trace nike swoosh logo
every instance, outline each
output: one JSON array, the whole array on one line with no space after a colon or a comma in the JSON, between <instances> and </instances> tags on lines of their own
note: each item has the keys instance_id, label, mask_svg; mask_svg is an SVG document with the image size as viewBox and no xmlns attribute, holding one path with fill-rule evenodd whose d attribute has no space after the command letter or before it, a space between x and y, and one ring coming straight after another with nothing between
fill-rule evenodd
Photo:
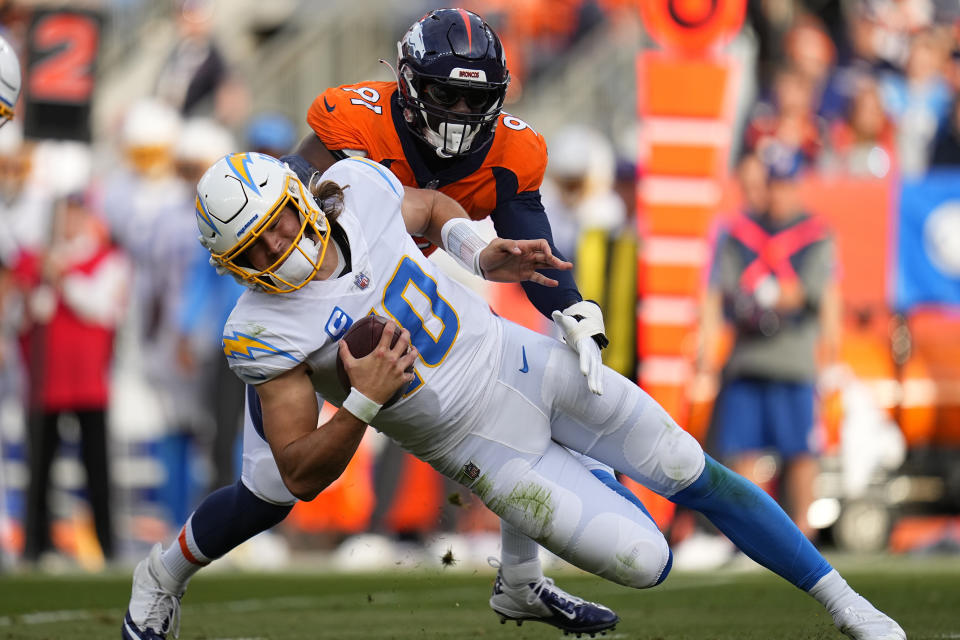
<instances>
[{"instance_id":1,"label":"nike swoosh logo","mask_svg":"<svg viewBox=\"0 0 960 640\"><path fill-rule=\"evenodd\" d=\"M527 359L525 352L525 347L526 346L522 347L522 352L523 366L518 370L522 373L527 373L529 370Z\"/></svg>"},{"instance_id":2,"label":"nike swoosh logo","mask_svg":"<svg viewBox=\"0 0 960 640\"><path fill-rule=\"evenodd\" d=\"M327 111L328 112L332 112L334 111L336 107L335 105L331 106L327 101L325 97L323 99L324 105Z\"/></svg>"},{"instance_id":3,"label":"nike swoosh logo","mask_svg":"<svg viewBox=\"0 0 960 640\"><path fill-rule=\"evenodd\" d=\"M559 607L553 604L550 608L557 612L559 612L572 621L576 619L576 612L570 612L565 609Z\"/></svg>"}]
</instances>

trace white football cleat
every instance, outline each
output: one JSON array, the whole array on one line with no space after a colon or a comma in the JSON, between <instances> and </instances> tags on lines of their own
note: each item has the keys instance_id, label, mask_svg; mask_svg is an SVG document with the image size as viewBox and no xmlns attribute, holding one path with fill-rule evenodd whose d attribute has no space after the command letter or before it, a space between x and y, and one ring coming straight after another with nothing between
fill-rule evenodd
<instances>
[{"instance_id":1,"label":"white football cleat","mask_svg":"<svg viewBox=\"0 0 960 640\"><path fill-rule=\"evenodd\" d=\"M186 584L178 584L161 563L162 544L157 543L152 549L148 557L140 562L135 569L133 576L132 594L122 626L122 640L166 640L168 632L175 637L179 635L180 603Z\"/></svg>"},{"instance_id":2,"label":"white football cleat","mask_svg":"<svg viewBox=\"0 0 960 640\"><path fill-rule=\"evenodd\" d=\"M895 621L885 614L878 610L864 598L860 597L859 602L854 605L843 608L833 616L835 626L843 633L854 640L906 640L906 633Z\"/></svg>"}]
</instances>

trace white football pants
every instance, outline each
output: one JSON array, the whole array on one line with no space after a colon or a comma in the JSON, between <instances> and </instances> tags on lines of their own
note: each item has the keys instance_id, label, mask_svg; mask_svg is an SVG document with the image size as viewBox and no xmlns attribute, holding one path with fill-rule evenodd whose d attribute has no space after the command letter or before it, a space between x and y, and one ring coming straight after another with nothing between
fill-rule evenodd
<instances>
[{"instance_id":1,"label":"white football pants","mask_svg":"<svg viewBox=\"0 0 960 640\"><path fill-rule=\"evenodd\" d=\"M591 394L579 369L579 356L561 342L502 320L503 354L495 387L479 409L486 418L449 455L429 462L442 473L474 491L492 511L549 550L582 569L624 585L640 588L656 585L670 556L665 538L645 513L597 479L566 447L599 460L667 498L691 484L704 469L704 456L699 444L635 383L607 368L604 373L602 397ZM248 404L244 430L243 483L258 496L272 503L289 504L296 501L283 484L269 448L253 427Z\"/></svg>"}]
</instances>

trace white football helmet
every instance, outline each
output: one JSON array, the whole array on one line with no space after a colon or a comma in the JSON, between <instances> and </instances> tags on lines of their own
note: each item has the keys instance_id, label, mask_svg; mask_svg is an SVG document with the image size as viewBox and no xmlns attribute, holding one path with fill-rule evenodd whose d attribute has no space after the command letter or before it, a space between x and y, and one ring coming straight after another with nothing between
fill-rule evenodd
<instances>
[{"instance_id":1,"label":"white football helmet","mask_svg":"<svg viewBox=\"0 0 960 640\"><path fill-rule=\"evenodd\" d=\"M6 40L0 35L0 125L14 118L15 112L15 107L21 91L21 67L16 53Z\"/></svg>"},{"instance_id":2,"label":"white football helmet","mask_svg":"<svg viewBox=\"0 0 960 640\"><path fill-rule=\"evenodd\" d=\"M300 289L315 276L320 268L329 240L330 228L325 215L293 171L271 156L253 152L230 154L220 159L204 173L197 186L196 213L201 242L211 253L212 261L221 273L228 272L248 287L274 293L282 293ZM289 204L299 212L301 226L298 234L289 247L273 264L262 270L254 269L244 256L244 252L256 241Z\"/></svg>"}]
</instances>

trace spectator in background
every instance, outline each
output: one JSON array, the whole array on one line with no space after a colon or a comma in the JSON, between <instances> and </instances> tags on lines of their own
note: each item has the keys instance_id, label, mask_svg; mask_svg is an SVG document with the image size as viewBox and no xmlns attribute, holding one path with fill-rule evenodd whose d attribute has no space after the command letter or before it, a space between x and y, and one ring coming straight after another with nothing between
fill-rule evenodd
<instances>
[{"instance_id":1,"label":"spectator in background","mask_svg":"<svg viewBox=\"0 0 960 640\"><path fill-rule=\"evenodd\" d=\"M694 385L704 389L716 389L716 374L721 364L715 354L724 324L723 295L717 286L708 286L702 306L695 357L695 376ZM768 169L756 153L747 153L739 160L736 173L741 199L742 215L755 219L759 219L765 216L769 205ZM716 244L716 252L728 241L725 230L720 230ZM713 285L715 280L716 262L715 260L710 278ZM708 395L704 393L693 393L698 396Z\"/></svg>"},{"instance_id":2,"label":"spectator in background","mask_svg":"<svg viewBox=\"0 0 960 640\"><path fill-rule=\"evenodd\" d=\"M242 418L244 386L230 371L221 349L222 328L243 287L231 278L220 278L209 262L209 253L195 241L194 198L183 202L184 210L189 212L191 229L179 229L171 233L176 242L188 242L185 254L188 258L180 267L183 271L177 291L179 298L170 309L176 332L176 363L184 378L194 383L204 425L202 437L207 442L212 470L209 482L210 491L235 481L234 449ZM228 131L210 119L194 119L185 124L175 152L177 173L188 187L196 185L206 168L221 157L235 150L235 143Z\"/></svg>"},{"instance_id":3,"label":"spectator in background","mask_svg":"<svg viewBox=\"0 0 960 640\"><path fill-rule=\"evenodd\" d=\"M195 387L176 366L176 336L173 307L180 299L181 265L194 255L195 232L187 233L186 221L192 216L192 205L187 205L195 195L175 173L174 152L182 126L179 114L164 103L148 98L135 102L128 111L123 124L121 145L126 165L107 178L104 191L104 213L117 244L130 256L133 269L129 312L124 321L123 349L119 359L127 377L139 379L159 405L159 415L148 416L149 426L158 437L159 456L166 469L164 483L156 495L174 520L189 512L189 477L188 450L190 426L197 419L200 410ZM120 416L120 420L136 418ZM186 232L187 238L177 238Z\"/></svg>"},{"instance_id":4,"label":"spectator in background","mask_svg":"<svg viewBox=\"0 0 960 640\"><path fill-rule=\"evenodd\" d=\"M178 3L180 11L177 17L178 37L156 80L156 96L186 116L195 114L202 110L208 113L212 112L216 92L226 82L228 74L227 63L212 37L213 16L215 7L213 0L183 0Z\"/></svg>"},{"instance_id":5,"label":"spectator in background","mask_svg":"<svg viewBox=\"0 0 960 640\"><path fill-rule=\"evenodd\" d=\"M544 206L547 212L557 249L565 256L573 256L574 265L580 264L576 259L580 235L588 229L598 229L608 232L621 227L625 218L625 204L613 190L616 163L612 145L600 132L583 125L569 125L561 130L548 144L549 161L543 191ZM582 290L585 299L593 299L598 287L594 286L591 291ZM583 274L575 274L579 283Z\"/></svg>"},{"instance_id":6,"label":"spectator in background","mask_svg":"<svg viewBox=\"0 0 960 640\"><path fill-rule=\"evenodd\" d=\"M617 163L612 145L602 133L583 125L570 125L558 132L548 144L549 161L542 190L544 204L558 250L564 255L573 256L575 275L584 299L594 300L602 309L610 345L603 353L604 363L632 380L636 374L636 234L633 217L627 215L635 210L636 166L629 162Z\"/></svg>"},{"instance_id":7,"label":"spectator in background","mask_svg":"<svg viewBox=\"0 0 960 640\"><path fill-rule=\"evenodd\" d=\"M770 145L793 150L805 164L816 164L822 148L824 124L816 113L816 97L813 82L806 74L793 67L783 67L776 73L773 102L758 102L745 131L745 147L761 155L766 153L765 149Z\"/></svg>"},{"instance_id":8,"label":"spectator in background","mask_svg":"<svg viewBox=\"0 0 960 640\"><path fill-rule=\"evenodd\" d=\"M932 166L950 166L954 167L960 165L960 97L955 97L951 105L949 118L946 124L941 130L935 141L931 161Z\"/></svg>"},{"instance_id":9,"label":"spectator in background","mask_svg":"<svg viewBox=\"0 0 960 640\"><path fill-rule=\"evenodd\" d=\"M259 114L252 118L246 129L247 144L244 148L278 158L288 153L296 141L296 130L290 119L279 113L268 112Z\"/></svg>"},{"instance_id":10,"label":"spectator in background","mask_svg":"<svg viewBox=\"0 0 960 640\"><path fill-rule=\"evenodd\" d=\"M859 91L863 78L875 76L885 71L896 71L898 67L892 61L900 62L901 56L897 55L901 38L898 34L892 37L878 21L875 10L866 2L858 1L846 4L842 31L843 37L839 38L837 64L831 73L820 104L820 114L831 121L846 117L855 94Z\"/></svg>"},{"instance_id":11,"label":"spectator in background","mask_svg":"<svg viewBox=\"0 0 960 640\"><path fill-rule=\"evenodd\" d=\"M829 168L835 169L856 177L868 177L883 178L890 172L894 158L894 128L884 109L878 88L874 80L867 75L860 79L844 119L834 122L831 127L829 159L824 163Z\"/></svg>"},{"instance_id":12,"label":"spectator in background","mask_svg":"<svg viewBox=\"0 0 960 640\"><path fill-rule=\"evenodd\" d=\"M632 218L627 217L628 205L631 211L635 204L635 166L627 162L619 176L613 147L604 135L589 126L576 124L562 128L548 144L549 161L542 190L543 200L557 249L564 255L572 256L577 281L584 299L595 301L602 308L608 336L615 334L617 341L603 352L604 363L631 379L635 377L636 237ZM619 178L621 188L632 193L625 199L616 189Z\"/></svg>"},{"instance_id":13,"label":"spectator in background","mask_svg":"<svg viewBox=\"0 0 960 640\"><path fill-rule=\"evenodd\" d=\"M714 305L721 304L735 331L735 343L723 371L723 381L717 401L712 438L718 453L738 472L762 486L769 480L761 462L765 454L774 452L782 462L781 488L788 501L787 512L808 538L816 534L806 519L818 467L813 439L817 336L820 326L820 306L833 276L834 263L833 246L828 230L816 219L802 210L795 181L802 162L787 148L779 156L771 154L764 159L768 174L764 211L749 211L734 222L718 248L708 298ZM748 207L762 204L759 191L754 202L748 197ZM720 317L716 309L704 315Z\"/></svg>"},{"instance_id":14,"label":"spectator in background","mask_svg":"<svg viewBox=\"0 0 960 640\"><path fill-rule=\"evenodd\" d=\"M917 176L923 174L927 168L933 139L941 125L946 119L951 97L949 88L943 76L947 52L944 42L933 30L919 32L912 40L904 74L885 73L881 81L881 92L886 110L892 116L897 128L897 147L900 170L906 176Z\"/></svg>"},{"instance_id":15,"label":"spectator in background","mask_svg":"<svg viewBox=\"0 0 960 640\"><path fill-rule=\"evenodd\" d=\"M624 204L624 223L609 235L607 268L605 274L607 289L604 310L606 333L611 342L603 355L605 364L630 379L636 379L638 362L637 353L637 328L636 313L638 301L636 280L638 247L636 221L636 207L638 182L637 167L631 160L619 159L616 164L614 190Z\"/></svg>"},{"instance_id":16,"label":"spectator in background","mask_svg":"<svg viewBox=\"0 0 960 640\"><path fill-rule=\"evenodd\" d=\"M69 195L56 210L50 246L43 252L22 254L16 271L27 292L29 325L27 335L31 417L29 429L30 475L27 506L25 559L35 563L50 547L48 495L51 466L60 441L57 425L62 414L73 413L80 424L81 454L87 477L87 495L91 505L96 532L103 555L108 561L114 557L115 547L110 498L110 477L106 422L114 332L123 312L129 267L121 253L110 244L105 229L88 208L82 193Z\"/></svg>"},{"instance_id":17,"label":"spectator in background","mask_svg":"<svg viewBox=\"0 0 960 640\"><path fill-rule=\"evenodd\" d=\"M155 86L155 96L175 109L184 117L211 116L230 126L238 126L246 119L250 100L248 88L234 72L215 41L213 33L216 0L178 0L175 4L180 11L177 17L178 38L158 74Z\"/></svg>"},{"instance_id":18,"label":"spectator in background","mask_svg":"<svg viewBox=\"0 0 960 640\"><path fill-rule=\"evenodd\" d=\"M798 18L785 36L784 47L788 65L805 77L811 84L814 108L820 116L829 119L841 113L845 107L845 102L836 84L838 80L834 73L834 65L836 58L836 48L820 21L812 15L805 14Z\"/></svg>"}]
</instances>

